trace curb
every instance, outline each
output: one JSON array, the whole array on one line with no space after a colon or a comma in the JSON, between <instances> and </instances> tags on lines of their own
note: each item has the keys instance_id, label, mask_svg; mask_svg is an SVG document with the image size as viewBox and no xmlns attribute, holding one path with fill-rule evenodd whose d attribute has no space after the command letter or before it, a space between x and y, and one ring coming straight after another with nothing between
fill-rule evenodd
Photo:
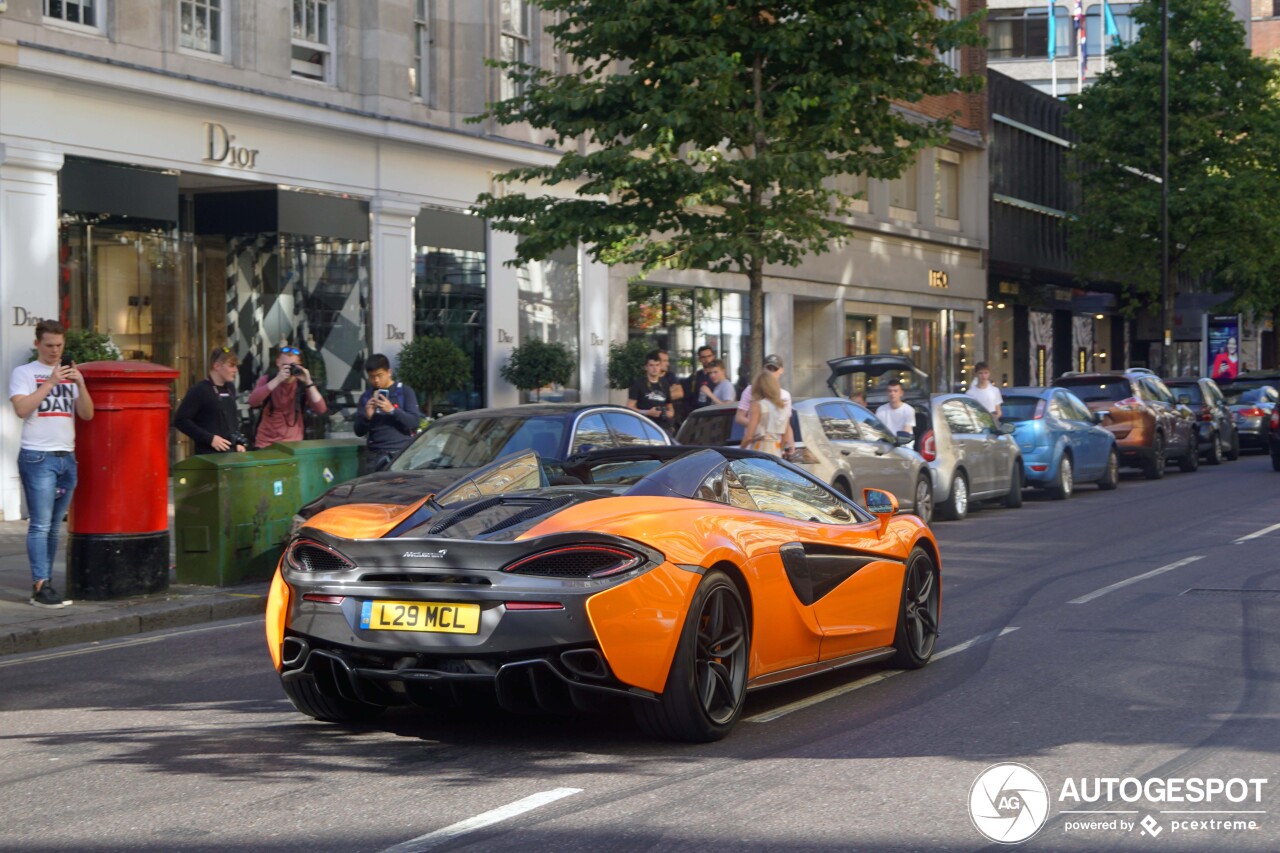
<instances>
[{"instance_id":1,"label":"curb","mask_svg":"<svg viewBox=\"0 0 1280 853\"><path fill-rule=\"evenodd\" d=\"M0 656L45 650L62 646L98 641L160 630L265 613L266 594L213 595L194 599L158 602L134 608L124 608L122 612L98 615L30 628L21 628L0 634Z\"/></svg>"}]
</instances>

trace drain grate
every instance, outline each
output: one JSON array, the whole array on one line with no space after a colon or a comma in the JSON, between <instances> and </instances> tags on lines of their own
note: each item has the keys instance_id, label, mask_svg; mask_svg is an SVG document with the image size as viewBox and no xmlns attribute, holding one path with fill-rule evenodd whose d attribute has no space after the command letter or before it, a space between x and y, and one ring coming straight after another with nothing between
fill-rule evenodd
<instances>
[{"instance_id":1,"label":"drain grate","mask_svg":"<svg viewBox=\"0 0 1280 853\"><path fill-rule=\"evenodd\" d=\"M1243 597L1267 599L1280 599L1280 589L1242 589L1220 588L1189 588L1180 595L1209 595Z\"/></svg>"}]
</instances>

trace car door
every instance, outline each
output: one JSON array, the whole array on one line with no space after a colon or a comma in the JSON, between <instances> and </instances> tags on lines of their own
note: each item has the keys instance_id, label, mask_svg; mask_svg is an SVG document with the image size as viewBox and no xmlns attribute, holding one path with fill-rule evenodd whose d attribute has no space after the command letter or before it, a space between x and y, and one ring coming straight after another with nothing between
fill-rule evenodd
<instances>
[{"instance_id":1,"label":"car door","mask_svg":"<svg viewBox=\"0 0 1280 853\"><path fill-rule=\"evenodd\" d=\"M1191 410L1177 402L1172 393L1159 379L1152 377L1145 377L1141 381L1145 395L1160 412L1165 423L1169 449L1174 456L1180 455L1195 446L1195 421Z\"/></svg>"},{"instance_id":2,"label":"car door","mask_svg":"<svg viewBox=\"0 0 1280 853\"><path fill-rule=\"evenodd\" d=\"M875 448L872 443L863 441L857 424L852 417L849 409L840 402L833 401L816 405L815 410L824 436L832 449L834 466L847 477L852 486L851 496L856 500L861 489L874 485L877 481Z\"/></svg>"},{"instance_id":3,"label":"car door","mask_svg":"<svg viewBox=\"0 0 1280 853\"><path fill-rule=\"evenodd\" d=\"M977 401L963 398L959 401L968 408L970 417L974 424L974 431L969 437L973 453L977 458L974 466L982 472L982 486L978 486L975 478L974 492L987 493L999 490L1007 491L1011 466L1008 456L1009 443L1004 438L999 425L991 414Z\"/></svg>"},{"instance_id":4,"label":"car door","mask_svg":"<svg viewBox=\"0 0 1280 853\"><path fill-rule=\"evenodd\" d=\"M1110 442L1109 435L1094 424L1092 414L1084 404L1068 392L1057 389L1051 406L1057 410L1055 416L1061 421L1072 451L1077 479L1090 480L1101 476L1107 462Z\"/></svg>"},{"instance_id":5,"label":"car door","mask_svg":"<svg viewBox=\"0 0 1280 853\"><path fill-rule=\"evenodd\" d=\"M865 408L852 403L844 404L856 424L863 441L871 446L874 452L875 475L874 482L868 485L888 491L899 498L900 503L907 504L914 500L914 489L913 468L898 449L896 438L883 423Z\"/></svg>"},{"instance_id":6,"label":"car door","mask_svg":"<svg viewBox=\"0 0 1280 853\"><path fill-rule=\"evenodd\" d=\"M945 400L939 404L936 419L945 422L946 436L942 437L940 432L936 430L938 446L938 458L951 457L951 473L953 477L955 470L962 468L967 472L970 494L979 491L979 483L990 476L981 470L980 454L974 450L974 438L977 428L967 407L960 397Z\"/></svg>"}]
</instances>

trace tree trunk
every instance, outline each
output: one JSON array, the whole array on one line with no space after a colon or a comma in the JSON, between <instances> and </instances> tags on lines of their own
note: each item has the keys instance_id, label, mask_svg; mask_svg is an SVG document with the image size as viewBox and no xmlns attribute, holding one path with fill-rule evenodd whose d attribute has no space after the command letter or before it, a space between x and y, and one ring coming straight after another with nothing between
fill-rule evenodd
<instances>
[{"instance_id":1,"label":"tree trunk","mask_svg":"<svg viewBox=\"0 0 1280 853\"><path fill-rule=\"evenodd\" d=\"M748 264L750 330L745 358L747 381L751 382L761 368L764 355L764 319L763 260L752 256Z\"/></svg>"}]
</instances>

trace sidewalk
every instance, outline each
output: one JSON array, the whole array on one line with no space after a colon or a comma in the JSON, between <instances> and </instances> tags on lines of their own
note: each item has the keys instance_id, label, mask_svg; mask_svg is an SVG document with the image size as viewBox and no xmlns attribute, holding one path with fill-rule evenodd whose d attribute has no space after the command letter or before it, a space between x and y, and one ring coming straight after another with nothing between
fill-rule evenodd
<instances>
[{"instance_id":1,"label":"sidewalk","mask_svg":"<svg viewBox=\"0 0 1280 853\"><path fill-rule=\"evenodd\" d=\"M98 602L80 601L59 610L30 606L31 581L25 546L27 521L0 521L0 655L28 652L72 644L91 642L156 630L264 613L268 585L266 581L231 587L214 587L174 584L172 568L167 592ZM65 593L65 548L68 532L63 524L60 548L54 563L53 582L59 592Z\"/></svg>"}]
</instances>

